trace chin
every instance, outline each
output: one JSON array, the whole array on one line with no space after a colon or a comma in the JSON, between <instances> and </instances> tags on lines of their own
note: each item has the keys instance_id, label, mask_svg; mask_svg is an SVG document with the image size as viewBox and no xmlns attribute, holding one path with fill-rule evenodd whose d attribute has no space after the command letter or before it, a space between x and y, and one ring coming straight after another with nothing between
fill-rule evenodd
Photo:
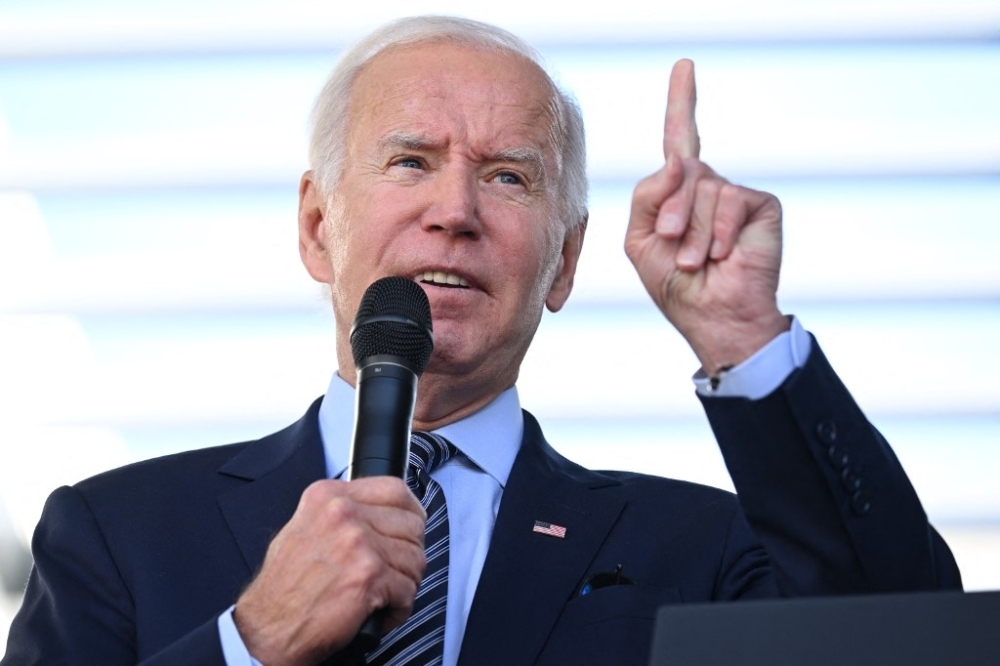
<instances>
[{"instance_id":1,"label":"chin","mask_svg":"<svg viewBox=\"0 0 1000 666\"><path fill-rule=\"evenodd\" d=\"M483 360L477 359L471 355L454 349L441 349L435 339L435 348L424 374L461 375L475 372Z\"/></svg>"}]
</instances>

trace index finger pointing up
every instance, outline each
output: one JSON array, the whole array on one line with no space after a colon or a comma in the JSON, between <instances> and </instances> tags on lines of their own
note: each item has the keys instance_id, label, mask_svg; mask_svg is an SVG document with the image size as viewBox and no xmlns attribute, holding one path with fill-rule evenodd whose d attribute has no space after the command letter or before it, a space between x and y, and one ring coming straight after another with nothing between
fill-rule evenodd
<instances>
[{"instance_id":1,"label":"index finger pointing up","mask_svg":"<svg viewBox=\"0 0 1000 666\"><path fill-rule=\"evenodd\" d=\"M684 158L691 157L699 158L700 144L695 117L696 93L693 61L683 58L674 64L670 77L667 106L665 118L663 142L664 160L672 153Z\"/></svg>"}]
</instances>

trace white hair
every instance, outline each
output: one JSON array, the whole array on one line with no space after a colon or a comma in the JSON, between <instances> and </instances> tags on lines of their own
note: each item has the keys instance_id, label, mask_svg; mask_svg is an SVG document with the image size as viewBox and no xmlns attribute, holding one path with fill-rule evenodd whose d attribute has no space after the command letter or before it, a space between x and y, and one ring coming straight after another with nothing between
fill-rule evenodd
<instances>
[{"instance_id":1,"label":"white hair","mask_svg":"<svg viewBox=\"0 0 1000 666\"><path fill-rule=\"evenodd\" d=\"M526 42L503 29L487 24L457 17L421 16L400 19L385 25L361 40L340 59L317 99L312 113L309 155L310 165L325 196L333 192L344 166L349 123L350 98L355 81L366 64L387 48L438 41L446 41L492 52L509 53L525 58L536 65L545 76L552 88L557 127L553 128L559 150L560 173L559 178L560 215L568 228L584 222L587 216L587 188L585 139L582 115L575 99L556 85L546 71L539 54Z\"/></svg>"}]
</instances>

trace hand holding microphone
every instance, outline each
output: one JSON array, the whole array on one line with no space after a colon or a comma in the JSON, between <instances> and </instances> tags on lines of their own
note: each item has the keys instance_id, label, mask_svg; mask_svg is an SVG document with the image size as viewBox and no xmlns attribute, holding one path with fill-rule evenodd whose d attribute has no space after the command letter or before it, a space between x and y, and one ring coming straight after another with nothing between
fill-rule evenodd
<instances>
[{"instance_id":1,"label":"hand holding microphone","mask_svg":"<svg viewBox=\"0 0 1000 666\"><path fill-rule=\"evenodd\" d=\"M371 285L362 299L351 337L357 371L355 431L348 482L333 480L316 481L306 489L292 518L272 540L259 573L237 602L233 619L251 655L266 664L313 664L348 645L357 636L354 651L366 651L376 644L381 630L400 624L409 614L424 571L424 510L404 482L417 382L432 352L430 307L424 292L415 282L404 278L382 278Z\"/></svg>"}]
</instances>

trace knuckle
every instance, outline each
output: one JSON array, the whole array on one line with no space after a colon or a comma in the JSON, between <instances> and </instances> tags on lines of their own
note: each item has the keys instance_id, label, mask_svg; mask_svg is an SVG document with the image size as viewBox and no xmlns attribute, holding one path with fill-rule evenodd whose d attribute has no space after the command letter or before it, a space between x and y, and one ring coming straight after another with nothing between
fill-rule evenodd
<instances>
[{"instance_id":1,"label":"knuckle","mask_svg":"<svg viewBox=\"0 0 1000 666\"><path fill-rule=\"evenodd\" d=\"M338 528L338 540L344 549L360 555L370 551L368 532L359 525L352 523Z\"/></svg>"},{"instance_id":2,"label":"knuckle","mask_svg":"<svg viewBox=\"0 0 1000 666\"><path fill-rule=\"evenodd\" d=\"M723 183L719 179L710 177L703 177L697 182L696 191L698 197L714 198L718 196L723 187Z\"/></svg>"},{"instance_id":3,"label":"knuckle","mask_svg":"<svg viewBox=\"0 0 1000 666\"><path fill-rule=\"evenodd\" d=\"M343 526L352 525L356 522L357 514L353 502L344 498L339 497L327 501L323 506L322 515L322 520L327 526L345 530L345 533L352 534L360 529L355 526L355 529L350 529Z\"/></svg>"},{"instance_id":4,"label":"knuckle","mask_svg":"<svg viewBox=\"0 0 1000 666\"><path fill-rule=\"evenodd\" d=\"M330 491L330 487L326 480L321 480L312 483L304 490L301 496L300 503L304 506L309 506L323 503L329 497Z\"/></svg>"},{"instance_id":5,"label":"knuckle","mask_svg":"<svg viewBox=\"0 0 1000 666\"><path fill-rule=\"evenodd\" d=\"M412 610L415 597L419 589L419 582L406 577L406 579L401 584L401 589L404 606L408 612Z\"/></svg>"},{"instance_id":6,"label":"knuckle","mask_svg":"<svg viewBox=\"0 0 1000 666\"><path fill-rule=\"evenodd\" d=\"M733 198L737 197L742 189L741 187L732 183L727 182L720 188L720 196L727 198Z\"/></svg>"},{"instance_id":7,"label":"knuckle","mask_svg":"<svg viewBox=\"0 0 1000 666\"><path fill-rule=\"evenodd\" d=\"M410 577L419 583L424 578L424 574L427 572L427 558L422 556L417 558L417 560L414 564L413 569L413 576Z\"/></svg>"},{"instance_id":8,"label":"knuckle","mask_svg":"<svg viewBox=\"0 0 1000 666\"><path fill-rule=\"evenodd\" d=\"M363 549L354 557L352 568L358 579L367 585L379 578L384 570L385 566L380 557L369 549Z\"/></svg>"},{"instance_id":9,"label":"knuckle","mask_svg":"<svg viewBox=\"0 0 1000 666\"><path fill-rule=\"evenodd\" d=\"M427 561L422 547L411 547L405 549L401 548L396 551L397 556L393 561L394 568L404 577L415 584L419 584L423 577L427 567Z\"/></svg>"},{"instance_id":10,"label":"knuckle","mask_svg":"<svg viewBox=\"0 0 1000 666\"><path fill-rule=\"evenodd\" d=\"M695 207L710 207L714 209L719 200L719 191L722 186L717 180L709 178L699 180L695 188Z\"/></svg>"},{"instance_id":11,"label":"knuckle","mask_svg":"<svg viewBox=\"0 0 1000 666\"><path fill-rule=\"evenodd\" d=\"M740 201L745 195L745 188L727 182L721 187L719 195L721 200L730 204Z\"/></svg>"},{"instance_id":12,"label":"knuckle","mask_svg":"<svg viewBox=\"0 0 1000 666\"><path fill-rule=\"evenodd\" d=\"M406 530L410 537L410 540L423 547L425 535L426 523L426 519L422 516L410 514Z\"/></svg>"},{"instance_id":13,"label":"knuckle","mask_svg":"<svg viewBox=\"0 0 1000 666\"><path fill-rule=\"evenodd\" d=\"M426 555L422 543L419 547L414 549L416 551L413 557L413 566L418 578L423 576L423 574L426 570L427 562Z\"/></svg>"}]
</instances>

